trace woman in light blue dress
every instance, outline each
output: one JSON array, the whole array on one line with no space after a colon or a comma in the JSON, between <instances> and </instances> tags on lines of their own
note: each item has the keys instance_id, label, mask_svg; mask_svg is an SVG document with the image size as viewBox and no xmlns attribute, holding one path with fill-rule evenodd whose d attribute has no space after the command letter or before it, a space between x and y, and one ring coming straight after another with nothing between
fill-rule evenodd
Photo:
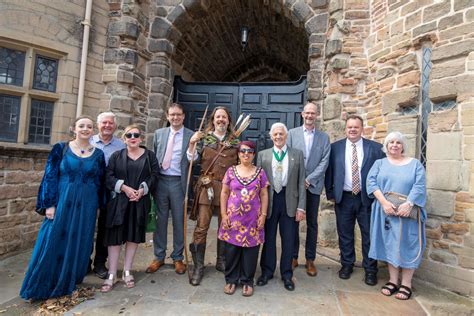
<instances>
[{"instance_id":1,"label":"woman in light blue dress","mask_svg":"<svg viewBox=\"0 0 474 316\"><path fill-rule=\"evenodd\" d=\"M419 267L425 247L426 195L425 169L417 159L405 157L406 145L404 136L398 132L391 132L385 139L383 149L386 153L387 157L376 161L369 172L367 180L367 191L368 195L376 198L372 206L369 258L387 262L390 278L389 282L384 285L381 291L383 295L389 296L396 293L395 298L402 300L407 300L412 296L411 283L415 269ZM387 192L394 192L407 196L406 201L397 208L384 197ZM408 217L413 207L420 207L419 219L412 219ZM398 284L401 273L401 285Z\"/></svg>"},{"instance_id":2,"label":"woman in light blue dress","mask_svg":"<svg viewBox=\"0 0 474 316\"><path fill-rule=\"evenodd\" d=\"M39 190L36 208L45 210L45 218L40 229L24 281L19 295L24 299L41 300L71 294L87 273L92 246L97 212L99 205L103 200L103 184L105 169L105 162L103 152L89 144L89 139L93 134L94 123L90 117L82 116L76 119L73 130L75 139L67 143L58 143L54 145L46 164L44 177Z\"/></svg>"}]
</instances>

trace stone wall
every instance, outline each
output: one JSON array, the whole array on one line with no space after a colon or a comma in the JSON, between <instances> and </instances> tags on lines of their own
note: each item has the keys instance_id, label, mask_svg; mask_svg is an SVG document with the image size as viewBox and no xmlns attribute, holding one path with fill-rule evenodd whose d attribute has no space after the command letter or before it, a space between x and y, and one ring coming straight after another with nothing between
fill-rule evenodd
<instances>
[{"instance_id":1,"label":"stone wall","mask_svg":"<svg viewBox=\"0 0 474 316\"><path fill-rule=\"evenodd\" d=\"M103 58L104 68L102 79L106 86L102 100L102 107L113 111L117 114L119 130L132 123L138 123L145 131L148 117L161 116L149 111L148 100L150 85L147 75L147 64L152 56L147 48L147 40L149 29L149 18L152 13L149 1L134 1L108 0L108 16L110 17L107 30L106 47Z\"/></svg>"},{"instance_id":2,"label":"stone wall","mask_svg":"<svg viewBox=\"0 0 474 316\"><path fill-rule=\"evenodd\" d=\"M427 184L428 196L427 247L422 265L415 276L465 295L473 295L474 246L472 237L474 204L473 141L473 122L474 82L473 65L474 5L471 1L427 0L412 1L398 0L339 0L330 2L330 26L326 51L327 66L325 74L326 82L325 98L322 114L325 128L330 132L332 139L338 138L342 132L340 120L348 113L359 113L366 119L365 136L381 142L388 132L398 130L408 136L408 155L418 157L422 154L426 155ZM323 244L331 244L335 236L326 224L332 221L331 206L323 204L320 220L329 217L330 221L323 221L320 240ZM422 150L421 136L425 128L427 135L426 152ZM429 108L425 118L426 126L423 126L423 102L428 102ZM445 101L454 101L454 106L444 107Z\"/></svg>"},{"instance_id":3,"label":"stone wall","mask_svg":"<svg viewBox=\"0 0 474 316\"><path fill-rule=\"evenodd\" d=\"M34 211L36 203L36 197L43 173L43 169L47 158L47 150L27 150L0 146L0 169L2 170L0 174L0 258L13 254L21 250L27 249L33 246L36 237L43 218Z\"/></svg>"},{"instance_id":4,"label":"stone wall","mask_svg":"<svg viewBox=\"0 0 474 316\"><path fill-rule=\"evenodd\" d=\"M110 108L119 115L119 128L136 121L146 130L149 145L154 130L165 125L164 109L172 101L174 77L179 74L187 80L218 81L284 79L307 73L309 98L321 107L322 128L329 133L332 141L343 137L344 119L350 113L361 114L366 121L364 132L367 137L381 142L389 131L399 130L408 136L408 156L426 155L428 197L427 248L422 266L415 276L441 285L450 290L473 296L474 241L472 234L474 215L474 118L474 21L474 4L468 0L269 0L255 1L235 0L95 0L94 5L93 26L87 76L85 112L91 115ZM54 49L67 55L67 70L62 75L64 91L59 102L61 111L58 130L65 130L75 112L82 30L78 23L83 17L83 1L75 0L57 6L57 1L20 2L10 0L0 3L0 36ZM0 233L6 241L0 244L0 256L31 244L38 227L37 216L32 212L33 202L46 153L19 145L1 147L1 171ZM319 251L338 259L337 238L333 205L323 199L320 214ZM241 50L238 29L243 22L251 28L249 45L245 51ZM23 232L29 232L21 242L15 239ZM21 182L26 177L34 179L29 185ZM14 195L13 186L20 188L18 195ZM12 163L4 157L17 157ZM57 134L55 140L63 138L65 134ZM421 137L426 131L426 144ZM21 221L17 227L9 225Z\"/></svg>"},{"instance_id":5,"label":"stone wall","mask_svg":"<svg viewBox=\"0 0 474 316\"><path fill-rule=\"evenodd\" d=\"M35 95L46 96L54 102L54 109L51 138L51 144L69 138L69 126L76 116L76 111L83 29L81 22L84 18L85 1L79 0L64 1L60 0L19 1L6 0L0 2L0 45L11 45L27 52L30 48L56 56L59 60L57 92L48 94L34 91L29 87L15 87L0 84L1 93L19 95L22 99L21 107L28 106L30 96ZM42 218L35 213L35 200L44 167L50 147L42 145L0 142L0 259L31 247L36 237ZM89 51L86 73L85 95L83 113L94 116L109 106L102 106L100 101L105 87L102 80L104 66L103 60L107 28L109 21L106 0L95 0L92 15ZM29 110L21 109L26 116Z\"/></svg>"}]
</instances>

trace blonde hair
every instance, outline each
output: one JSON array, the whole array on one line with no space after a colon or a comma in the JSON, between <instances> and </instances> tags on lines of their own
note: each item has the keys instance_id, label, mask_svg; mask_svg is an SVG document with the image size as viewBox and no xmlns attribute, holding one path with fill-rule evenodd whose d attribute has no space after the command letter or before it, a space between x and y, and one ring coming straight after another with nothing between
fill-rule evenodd
<instances>
[{"instance_id":1,"label":"blonde hair","mask_svg":"<svg viewBox=\"0 0 474 316\"><path fill-rule=\"evenodd\" d=\"M126 134L131 130L134 129L138 129L138 130L140 134L140 138L143 139L144 137L143 133L140 127L136 124L133 124L126 126L122 134L122 140L126 140L125 135Z\"/></svg>"}]
</instances>

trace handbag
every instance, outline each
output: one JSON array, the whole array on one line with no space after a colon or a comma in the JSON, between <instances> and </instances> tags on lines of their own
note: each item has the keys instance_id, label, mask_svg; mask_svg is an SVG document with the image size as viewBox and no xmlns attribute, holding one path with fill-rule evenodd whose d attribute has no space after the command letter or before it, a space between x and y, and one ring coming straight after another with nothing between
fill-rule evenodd
<instances>
[{"instance_id":1,"label":"handbag","mask_svg":"<svg viewBox=\"0 0 474 316\"><path fill-rule=\"evenodd\" d=\"M385 198L391 203L395 206L395 212L397 212L400 205L406 202L407 200L407 196L399 193L393 192L389 192L385 193ZM415 205L414 204L409 214L408 218L416 220L418 218L419 210L419 206Z\"/></svg>"},{"instance_id":2,"label":"handbag","mask_svg":"<svg viewBox=\"0 0 474 316\"><path fill-rule=\"evenodd\" d=\"M404 218L416 220L418 221L418 234L419 250L417 256L412 260L405 263L412 263L416 261L420 257L422 250L421 222L420 213L421 210L419 206L413 205L408 217L402 217ZM398 210L399 206L407 201L407 196L402 194L390 191L384 194L385 198L396 207L395 212ZM401 261L404 261L400 254L400 247L402 232L402 228L403 224L401 215L399 216L400 226L398 245L399 251L398 255Z\"/></svg>"}]
</instances>

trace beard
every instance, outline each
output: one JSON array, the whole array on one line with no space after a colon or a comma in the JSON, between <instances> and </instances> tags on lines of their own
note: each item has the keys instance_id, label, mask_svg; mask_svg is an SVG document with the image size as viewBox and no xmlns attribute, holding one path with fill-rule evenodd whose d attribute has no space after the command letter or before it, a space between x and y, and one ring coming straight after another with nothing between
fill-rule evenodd
<instances>
[{"instance_id":1,"label":"beard","mask_svg":"<svg viewBox=\"0 0 474 316\"><path fill-rule=\"evenodd\" d=\"M216 125L215 130L220 133L225 133L226 131L226 126L217 126Z\"/></svg>"}]
</instances>

